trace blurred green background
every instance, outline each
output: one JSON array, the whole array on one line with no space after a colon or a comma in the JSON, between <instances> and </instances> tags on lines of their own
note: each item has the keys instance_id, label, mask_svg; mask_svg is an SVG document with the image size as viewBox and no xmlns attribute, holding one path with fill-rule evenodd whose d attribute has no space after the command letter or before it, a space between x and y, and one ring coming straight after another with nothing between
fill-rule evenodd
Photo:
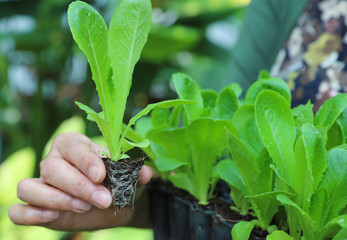
<instances>
[{"instance_id":1,"label":"blurred green background","mask_svg":"<svg viewBox=\"0 0 347 240\"><path fill-rule=\"evenodd\" d=\"M48 230L40 227L23 227L12 224L7 215L8 207L18 201L16 197L16 185L21 178L39 176L39 163L49 148L51 139L60 132L73 131L83 133L97 140L99 133L95 124L86 121L83 113L75 106L74 101L80 101L96 109L100 108L89 67L84 56L74 43L68 27L66 13L70 0L20 0L14 1L0 0L0 239L138 239L153 239L151 230L139 230L127 228L110 229L86 233L68 233ZM233 47L237 39L246 6L250 0L152 0L153 10L153 22L148 41L134 72L132 89L129 97L126 115L127 119L149 103L175 97L170 84L171 73L182 72L189 74L204 88L221 89L228 81L227 72L232 56ZM108 22L120 0L96 0L87 2L94 6Z\"/></svg>"}]
</instances>

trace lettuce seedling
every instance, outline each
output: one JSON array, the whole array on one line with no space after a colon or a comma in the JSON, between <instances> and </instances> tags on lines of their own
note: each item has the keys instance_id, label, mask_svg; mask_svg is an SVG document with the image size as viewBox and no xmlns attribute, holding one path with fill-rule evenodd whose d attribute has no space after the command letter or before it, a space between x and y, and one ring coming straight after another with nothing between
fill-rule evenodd
<instances>
[{"instance_id":1,"label":"lettuce seedling","mask_svg":"<svg viewBox=\"0 0 347 240\"><path fill-rule=\"evenodd\" d=\"M134 203L135 190L141 169L144 163L143 158L132 159L124 153L135 147L148 148L150 140L142 138L140 142L129 141L126 137L131 130L131 126L140 118L156 107L169 108L188 101L176 100L171 100L149 105L132 118L127 125L123 127L123 121L126 104L132 81L132 76L135 65L139 59L142 50L147 40L151 24L152 13L150 0L122 0L115 11L108 28L105 22L98 12L86 3L79 1L71 3L68 10L68 20L74 40L87 57L103 111L98 113L84 104L76 102L78 106L88 114L88 118L96 122L105 140L110 154L102 153L104 162L106 167L106 177L103 184L111 191L114 206L118 209Z\"/></svg>"},{"instance_id":2,"label":"lettuce seedling","mask_svg":"<svg viewBox=\"0 0 347 240\"><path fill-rule=\"evenodd\" d=\"M232 121L237 130L237 135L229 133L229 146L232 158L220 162L217 166L217 172L221 179L225 180L232 189L231 195L238 211L242 214L252 213L258 218L250 222L239 222L232 230L233 239L247 239L253 227L258 226L265 230L273 231L273 227L269 225L277 211L279 205L284 205L287 212L287 221L291 236L280 230L274 232L269 238L276 236L284 236L289 239L298 239L303 236L307 239L313 239L324 238L341 235L346 231L344 223L345 216L343 212L346 205L346 190L341 186L346 186L346 162L345 141L347 94L340 94L326 102L314 117L312 109L313 105L309 102L305 105L300 105L291 111L289 89L284 81L279 79L262 79L250 87L246 95L246 104L242 105L234 114ZM332 205L336 206L333 213L329 213Z\"/></svg>"},{"instance_id":3,"label":"lettuce seedling","mask_svg":"<svg viewBox=\"0 0 347 240\"><path fill-rule=\"evenodd\" d=\"M257 226L265 230L269 227L273 217L278 211L279 202L275 197L280 194L292 194L282 190L277 190L275 186L277 179L273 169L269 166L272 162L268 152L264 146L257 127L256 118L256 111L255 100L258 94L266 89L274 89L279 93L284 94L287 98L284 103L279 103L290 109L288 102L290 101L290 91L287 85L283 80L275 78L264 78L267 76L262 76L259 80L252 85L246 94L246 103L238 108L232 118L231 121L237 130L237 134L229 132L228 137L228 144L232 158L221 161L217 166L217 174L222 179L230 186L231 190L230 194L236 207L230 207L237 211L242 215L252 214L257 219L247 223L241 222L233 228L233 239L243 239L247 239L253 227ZM241 234L244 238L239 238L240 231L246 231ZM271 101L277 100L270 98ZM245 235L247 231L248 236Z\"/></svg>"},{"instance_id":4,"label":"lettuce seedling","mask_svg":"<svg viewBox=\"0 0 347 240\"><path fill-rule=\"evenodd\" d=\"M220 93L210 90L201 90L197 83L188 76L184 74L179 73L173 75L173 84L180 99L193 101L197 104L186 105L175 107L171 113L165 110L158 109L153 112L150 118L142 120L136 128L141 129L147 128L149 130L141 135L147 137L151 140L151 148L154 154L154 162L155 166L163 178L169 180L177 187L185 190L197 199L200 204L207 204L212 195L216 181L216 176L212 170L215 166L215 164L227 146L227 129L232 132L236 131L228 119L233 113L239 105L236 95L232 88L238 89L235 84L226 86ZM225 113L230 113L227 117Z\"/></svg>"},{"instance_id":5,"label":"lettuce seedling","mask_svg":"<svg viewBox=\"0 0 347 240\"><path fill-rule=\"evenodd\" d=\"M294 115L290 109L286 99L278 93L268 90L263 90L256 99L256 117L257 125L262 141L272 160L271 166L280 180L277 185L277 189L290 192L291 195L279 194L276 198L285 207L290 234L293 239L329 239L334 236L341 236L346 233L347 227L346 223L347 217L345 210L347 203L347 160L347 155L345 139L336 136L342 136L345 126L344 116L347 106L347 94L339 94L326 102L312 119L312 107L309 111L310 104L293 109ZM301 114L309 116L304 122Z\"/></svg>"},{"instance_id":6,"label":"lettuce seedling","mask_svg":"<svg viewBox=\"0 0 347 240\"><path fill-rule=\"evenodd\" d=\"M86 3L79 1L74 2L70 4L68 12L68 19L72 34L74 39L87 58L92 71L92 75L99 97L101 106L103 111L98 113L82 103L76 102L77 105L88 114L88 118L96 122L104 138L110 153L110 159L116 161L127 156L124 153L136 146L145 148L149 143L148 139L141 142L133 142L126 139L128 131L135 121L156 107L169 108L185 102L178 100L171 100L149 105L130 120L127 126L123 127L123 121L125 108L131 85L133 72L135 65L139 59L142 50L146 42L150 28L152 15L150 0L122 0L114 13L108 28L105 22L98 12Z\"/></svg>"}]
</instances>

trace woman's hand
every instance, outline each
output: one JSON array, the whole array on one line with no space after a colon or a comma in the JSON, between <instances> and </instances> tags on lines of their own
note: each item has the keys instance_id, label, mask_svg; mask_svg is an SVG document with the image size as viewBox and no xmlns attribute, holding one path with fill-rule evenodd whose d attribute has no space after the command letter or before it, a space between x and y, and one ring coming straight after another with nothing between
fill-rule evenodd
<instances>
[{"instance_id":1,"label":"woman's hand","mask_svg":"<svg viewBox=\"0 0 347 240\"><path fill-rule=\"evenodd\" d=\"M76 133L65 133L57 136L48 155L40 164L41 170L41 174L40 178L29 178L21 180L17 187L18 198L28 204L16 204L11 207L9 211L9 215L11 219L15 224L24 225L39 225L54 229L65 230L88 230L130 225L143 226L148 226L148 214L146 205L146 199L136 202L134 211L129 207L119 211L115 217L114 212L114 208L110 207L112 200L110 192L101 184L106 175L106 169L102 161L97 152L104 149L94 143L84 135ZM144 166L141 171L140 175L139 186L146 184L152 176L152 172L149 167Z\"/></svg>"}]
</instances>

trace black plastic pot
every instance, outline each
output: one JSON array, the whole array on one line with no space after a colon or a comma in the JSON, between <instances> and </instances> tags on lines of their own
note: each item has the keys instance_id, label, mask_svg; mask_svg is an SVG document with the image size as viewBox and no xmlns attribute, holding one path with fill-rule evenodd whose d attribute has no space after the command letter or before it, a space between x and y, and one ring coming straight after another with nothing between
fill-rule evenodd
<instances>
[{"instance_id":1,"label":"black plastic pot","mask_svg":"<svg viewBox=\"0 0 347 240\"><path fill-rule=\"evenodd\" d=\"M212 240L231 240L231 230L235 223L230 222L221 220L218 216L214 215L212 225Z\"/></svg>"},{"instance_id":2,"label":"black plastic pot","mask_svg":"<svg viewBox=\"0 0 347 240\"><path fill-rule=\"evenodd\" d=\"M155 240L220 240L231 240L231 230L238 220L229 220L230 216L228 217L229 208L221 205L229 206L229 204L222 201L215 201L214 205L204 206L198 204L184 193L184 191L178 190L171 185L160 181L152 181L147 187L149 195L151 216ZM253 231L250 240L264 240L266 236L263 236L262 231Z\"/></svg>"},{"instance_id":3,"label":"black plastic pot","mask_svg":"<svg viewBox=\"0 0 347 240\"><path fill-rule=\"evenodd\" d=\"M169 194L162 184L161 186L160 183L154 181L149 184L147 188L149 193L150 211L150 215L154 233L154 240L168 240L170 237L169 211Z\"/></svg>"},{"instance_id":4,"label":"black plastic pot","mask_svg":"<svg viewBox=\"0 0 347 240\"><path fill-rule=\"evenodd\" d=\"M211 209L203 209L206 207L196 204L191 204L189 213L190 237L191 240L210 239L211 239L212 235L212 224L214 211Z\"/></svg>"},{"instance_id":5,"label":"black plastic pot","mask_svg":"<svg viewBox=\"0 0 347 240\"><path fill-rule=\"evenodd\" d=\"M190 224L189 217L190 203L186 200L178 196L171 196L169 202L170 229L171 237L170 239L175 240L190 240L190 236L189 233L190 229L189 222Z\"/></svg>"}]
</instances>

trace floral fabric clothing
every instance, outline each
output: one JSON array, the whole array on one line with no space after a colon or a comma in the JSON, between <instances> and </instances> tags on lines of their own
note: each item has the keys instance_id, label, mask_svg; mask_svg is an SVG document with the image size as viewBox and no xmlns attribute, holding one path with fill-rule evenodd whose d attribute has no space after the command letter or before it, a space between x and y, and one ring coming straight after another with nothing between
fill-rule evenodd
<instances>
[{"instance_id":1,"label":"floral fabric clothing","mask_svg":"<svg viewBox=\"0 0 347 240\"><path fill-rule=\"evenodd\" d=\"M327 99L335 95L339 92L347 92L347 36L346 32L347 20L347 0L312 0L308 4L304 12L298 20L296 25L293 29L284 47L279 53L271 71L271 75L286 79L292 92L293 100L292 102L293 106L306 103L309 99L315 104L315 110Z\"/></svg>"}]
</instances>

